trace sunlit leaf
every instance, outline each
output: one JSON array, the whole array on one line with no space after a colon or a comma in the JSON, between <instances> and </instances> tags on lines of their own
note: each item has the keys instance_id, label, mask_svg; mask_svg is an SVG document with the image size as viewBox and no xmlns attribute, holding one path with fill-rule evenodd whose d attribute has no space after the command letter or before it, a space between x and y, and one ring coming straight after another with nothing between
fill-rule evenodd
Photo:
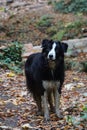
<instances>
[{"instance_id":1,"label":"sunlit leaf","mask_svg":"<svg viewBox=\"0 0 87 130\"><path fill-rule=\"evenodd\" d=\"M7 73L7 77L14 77L15 75L16 74L12 72L8 72L10 73Z\"/></svg>"}]
</instances>

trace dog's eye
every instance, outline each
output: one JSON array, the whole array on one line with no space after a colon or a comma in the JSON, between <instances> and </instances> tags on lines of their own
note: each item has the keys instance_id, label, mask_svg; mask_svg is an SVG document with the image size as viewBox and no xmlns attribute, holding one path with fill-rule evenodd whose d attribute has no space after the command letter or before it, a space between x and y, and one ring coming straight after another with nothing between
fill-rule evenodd
<instances>
[{"instance_id":1,"label":"dog's eye","mask_svg":"<svg viewBox=\"0 0 87 130\"><path fill-rule=\"evenodd\" d=\"M48 48L45 50L48 52L51 50Z\"/></svg>"}]
</instances>

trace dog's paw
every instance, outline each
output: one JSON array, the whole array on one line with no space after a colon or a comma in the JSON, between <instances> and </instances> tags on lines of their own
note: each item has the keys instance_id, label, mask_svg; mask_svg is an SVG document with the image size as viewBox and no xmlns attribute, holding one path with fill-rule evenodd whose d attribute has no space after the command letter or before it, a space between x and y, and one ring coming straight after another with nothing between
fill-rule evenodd
<instances>
[{"instance_id":1,"label":"dog's paw","mask_svg":"<svg viewBox=\"0 0 87 130\"><path fill-rule=\"evenodd\" d=\"M56 113L56 114L59 119L62 119L63 117L63 115L59 112Z\"/></svg>"},{"instance_id":2,"label":"dog's paw","mask_svg":"<svg viewBox=\"0 0 87 130\"><path fill-rule=\"evenodd\" d=\"M49 115L45 115L44 118L44 120L45 122L50 121L50 116Z\"/></svg>"},{"instance_id":3,"label":"dog's paw","mask_svg":"<svg viewBox=\"0 0 87 130\"><path fill-rule=\"evenodd\" d=\"M41 111L37 111L36 114L36 116L43 116L43 112Z\"/></svg>"},{"instance_id":4,"label":"dog's paw","mask_svg":"<svg viewBox=\"0 0 87 130\"><path fill-rule=\"evenodd\" d=\"M50 108L50 112L53 113L55 113L55 107L54 106Z\"/></svg>"}]
</instances>

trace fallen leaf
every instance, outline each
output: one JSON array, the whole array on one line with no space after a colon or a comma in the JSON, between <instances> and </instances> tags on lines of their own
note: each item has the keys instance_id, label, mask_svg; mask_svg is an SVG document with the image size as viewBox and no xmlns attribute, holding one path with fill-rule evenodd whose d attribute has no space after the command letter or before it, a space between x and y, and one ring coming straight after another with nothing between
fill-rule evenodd
<instances>
[{"instance_id":1,"label":"fallen leaf","mask_svg":"<svg viewBox=\"0 0 87 130\"><path fill-rule=\"evenodd\" d=\"M80 87L84 87L85 85L85 84L81 82L82 83L78 83L77 87L79 88Z\"/></svg>"},{"instance_id":2,"label":"fallen leaf","mask_svg":"<svg viewBox=\"0 0 87 130\"><path fill-rule=\"evenodd\" d=\"M76 83L68 83L70 84L66 84L65 87L67 90L72 90L76 85Z\"/></svg>"},{"instance_id":3,"label":"fallen leaf","mask_svg":"<svg viewBox=\"0 0 87 130\"><path fill-rule=\"evenodd\" d=\"M0 100L0 105L5 105L5 101L1 99Z\"/></svg>"},{"instance_id":4,"label":"fallen leaf","mask_svg":"<svg viewBox=\"0 0 87 130\"><path fill-rule=\"evenodd\" d=\"M0 80L1 83L3 81L1 77Z\"/></svg>"},{"instance_id":5,"label":"fallen leaf","mask_svg":"<svg viewBox=\"0 0 87 130\"><path fill-rule=\"evenodd\" d=\"M32 127L31 125L27 123L28 124L24 124L22 127L22 130L30 130L31 128L31 130L35 128L36 127Z\"/></svg>"},{"instance_id":6,"label":"fallen leaf","mask_svg":"<svg viewBox=\"0 0 87 130\"><path fill-rule=\"evenodd\" d=\"M79 78L75 77L72 79L75 81L79 81Z\"/></svg>"},{"instance_id":7,"label":"fallen leaf","mask_svg":"<svg viewBox=\"0 0 87 130\"><path fill-rule=\"evenodd\" d=\"M55 129L58 130L62 130L59 128Z\"/></svg>"},{"instance_id":8,"label":"fallen leaf","mask_svg":"<svg viewBox=\"0 0 87 130\"><path fill-rule=\"evenodd\" d=\"M0 126L0 130L12 130L12 128L8 126Z\"/></svg>"},{"instance_id":9,"label":"fallen leaf","mask_svg":"<svg viewBox=\"0 0 87 130\"><path fill-rule=\"evenodd\" d=\"M12 72L8 72L10 73L7 73L7 77L14 77L15 75L16 74Z\"/></svg>"},{"instance_id":10,"label":"fallen leaf","mask_svg":"<svg viewBox=\"0 0 87 130\"><path fill-rule=\"evenodd\" d=\"M87 92L83 93L83 96L87 97L87 93L85 93Z\"/></svg>"}]
</instances>

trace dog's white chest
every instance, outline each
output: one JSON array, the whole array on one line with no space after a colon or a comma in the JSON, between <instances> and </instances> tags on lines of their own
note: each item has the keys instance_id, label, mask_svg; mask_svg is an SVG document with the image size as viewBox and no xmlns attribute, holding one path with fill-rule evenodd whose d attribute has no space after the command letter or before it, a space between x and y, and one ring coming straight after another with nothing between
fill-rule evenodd
<instances>
[{"instance_id":1,"label":"dog's white chest","mask_svg":"<svg viewBox=\"0 0 87 130\"><path fill-rule=\"evenodd\" d=\"M59 88L60 82L58 81L44 81L42 82L44 89L48 90L46 89L52 89Z\"/></svg>"}]
</instances>

